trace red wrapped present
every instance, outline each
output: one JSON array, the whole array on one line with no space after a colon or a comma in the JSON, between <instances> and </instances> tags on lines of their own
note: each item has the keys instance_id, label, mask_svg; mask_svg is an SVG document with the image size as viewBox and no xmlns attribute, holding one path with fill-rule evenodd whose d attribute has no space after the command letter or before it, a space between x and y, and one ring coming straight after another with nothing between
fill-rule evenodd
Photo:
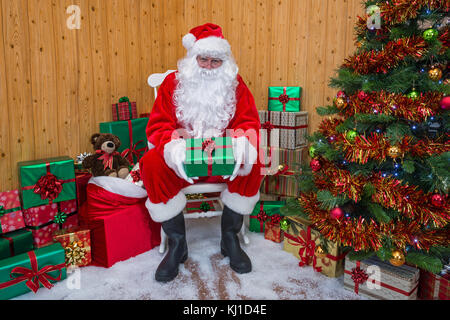
<instances>
[{"instance_id":1,"label":"red wrapped present","mask_svg":"<svg viewBox=\"0 0 450 320\"><path fill-rule=\"evenodd\" d=\"M26 228L32 231L34 246L38 248L48 245L54 242L53 237L54 232L61 229L73 227L78 225L77 204L76 200L71 200L27 209L23 211Z\"/></svg>"},{"instance_id":2,"label":"red wrapped present","mask_svg":"<svg viewBox=\"0 0 450 320\"><path fill-rule=\"evenodd\" d=\"M284 239L284 234L283 230L281 230L279 222L273 222L269 220L268 219L265 223L264 234L264 238L271 241L279 243L283 241Z\"/></svg>"},{"instance_id":3,"label":"red wrapped present","mask_svg":"<svg viewBox=\"0 0 450 320\"><path fill-rule=\"evenodd\" d=\"M80 206L85 202L87 197L86 190L89 179L92 177L92 174L83 172L79 172L81 173L76 173L76 183L77 201L78 207L82 207Z\"/></svg>"},{"instance_id":4,"label":"red wrapped present","mask_svg":"<svg viewBox=\"0 0 450 320\"><path fill-rule=\"evenodd\" d=\"M448 274L445 276L441 276L422 269L420 269L419 285L418 294L419 298L425 300L450 300L450 286L449 284L450 278Z\"/></svg>"},{"instance_id":5,"label":"red wrapped present","mask_svg":"<svg viewBox=\"0 0 450 320\"><path fill-rule=\"evenodd\" d=\"M118 178L101 176L92 178L89 182L87 189L87 200L80 209L80 226L91 230L91 244L92 264L105 267L110 267L116 262L125 260L145 252L160 244L160 233L161 225L152 220L145 205L147 194L145 190L128 181Z\"/></svg>"},{"instance_id":6,"label":"red wrapped present","mask_svg":"<svg viewBox=\"0 0 450 320\"><path fill-rule=\"evenodd\" d=\"M0 192L0 234L9 232L24 228L25 226L19 196L18 190L14 190L10 191Z\"/></svg>"},{"instance_id":7,"label":"red wrapped present","mask_svg":"<svg viewBox=\"0 0 450 320\"><path fill-rule=\"evenodd\" d=\"M112 109L113 121L128 120L136 119L137 117L137 113L136 102L130 102L128 97L123 97L119 99L119 103L115 104L112 104Z\"/></svg>"},{"instance_id":8,"label":"red wrapped present","mask_svg":"<svg viewBox=\"0 0 450 320\"><path fill-rule=\"evenodd\" d=\"M73 228L64 229L56 231L53 235L53 239L61 244L65 250L65 261L67 266L76 266L80 267L89 265L91 262L91 251L90 230L78 226Z\"/></svg>"}]
</instances>

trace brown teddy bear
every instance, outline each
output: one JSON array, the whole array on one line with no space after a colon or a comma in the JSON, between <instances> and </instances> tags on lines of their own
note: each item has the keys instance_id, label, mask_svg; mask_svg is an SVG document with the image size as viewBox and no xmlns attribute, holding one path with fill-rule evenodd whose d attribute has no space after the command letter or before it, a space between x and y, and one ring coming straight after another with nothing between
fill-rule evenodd
<instances>
[{"instance_id":1,"label":"brown teddy bear","mask_svg":"<svg viewBox=\"0 0 450 320\"><path fill-rule=\"evenodd\" d=\"M96 153L87 157L83 160L83 167L91 172L93 176L109 176L113 177L126 178L129 173L129 168L130 164L128 160L122 157L120 153L116 151L120 146L121 143L118 137L109 133L94 133L90 139Z\"/></svg>"}]
</instances>

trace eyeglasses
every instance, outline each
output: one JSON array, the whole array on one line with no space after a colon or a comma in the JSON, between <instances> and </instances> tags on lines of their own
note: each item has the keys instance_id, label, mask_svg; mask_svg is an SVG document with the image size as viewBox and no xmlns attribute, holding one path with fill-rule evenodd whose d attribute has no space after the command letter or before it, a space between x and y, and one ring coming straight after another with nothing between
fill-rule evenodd
<instances>
[{"instance_id":1,"label":"eyeglasses","mask_svg":"<svg viewBox=\"0 0 450 320\"><path fill-rule=\"evenodd\" d=\"M216 68L222 65L223 61L223 60L215 58L204 57L198 56L197 59L198 62L201 67L206 67L210 65L211 67Z\"/></svg>"}]
</instances>

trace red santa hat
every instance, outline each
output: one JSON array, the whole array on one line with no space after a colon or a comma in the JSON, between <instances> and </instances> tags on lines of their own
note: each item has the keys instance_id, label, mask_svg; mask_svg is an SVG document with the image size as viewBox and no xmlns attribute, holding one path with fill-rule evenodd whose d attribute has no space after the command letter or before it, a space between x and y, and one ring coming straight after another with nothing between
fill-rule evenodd
<instances>
[{"instance_id":1,"label":"red santa hat","mask_svg":"<svg viewBox=\"0 0 450 320\"><path fill-rule=\"evenodd\" d=\"M215 57L223 57L231 55L231 49L230 45L227 40L223 36L221 27L217 25L210 23L206 23L206 24L198 26L190 30L190 32L183 37L182 42L184 47L188 50L188 54L199 55L207 55Z\"/></svg>"}]
</instances>

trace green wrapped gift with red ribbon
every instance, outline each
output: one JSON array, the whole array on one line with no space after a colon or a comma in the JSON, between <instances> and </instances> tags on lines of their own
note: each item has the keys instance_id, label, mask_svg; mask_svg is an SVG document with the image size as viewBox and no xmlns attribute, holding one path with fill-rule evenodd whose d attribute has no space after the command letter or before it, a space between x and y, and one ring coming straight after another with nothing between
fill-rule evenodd
<instances>
[{"instance_id":1,"label":"green wrapped gift with red ribbon","mask_svg":"<svg viewBox=\"0 0 450 320\"><path fill-rule=\"evenodd\" d=\"M253 232L265 232L265 222L268 221L276 223L277 221L279 224L280 209L286 205L286 201L258 201L255 206L250 216L249 226L249 230Z\"/></svg>"},{"instance_id":2,"label":"green wrapped gift with red ribbon","mask_svg":"<svg viewBox=\"0 0 450 320\"><path fill-rule=\"evenodd\" d=\"M3 234L0 235L0 260L3 259L32 250L33 248L33 240L31 231L24 229L22 229Z\"/></svg>"},{"instance_id":3,"label":"green wrapped gift with red ribbon","mask_svg":"<svg viewBox=\"0 0 450 320\"><path fill-rule=\"evenodd\" d=\"M0 300L6 300L31 292L36 293L42 287L51 289L54 283L62 280L67 277L65 259L65 251L60 243L56 243L49 246L24 253L6 259L0 260Z\"/></svg>"},{"instance_id":4,"label":"green wrapped gift with red ribbon","mask_svg":"<svg viewBox=\"0 0 450 320\"><path fill-rule=\"evenodd\" d=\"M295 112L299 112L301 107L301 101L302 87L285 87L273 86L268 88L268 92L269 96L268 101L268 110L271 111Z\"/></svg>"},{"instance_id":5,"label":"green wrapped gift with red ribbon","mask_svg":"<svg viewBox=\"0 0 450 320\"><path fill-rule=\"evenodd\" d=\"M76 188L75 181L74 160L68 157L56 157L47 159L19 162L18 164L20 183L20 188L22 203L22 208L25 209L58 202L76 199Z\"/></svg>"},{"instance_id":6,"label":"green wrapped gift with red ribbon","mask_svg":"<svg viewBox=\"0 0 450 320\"><path fill-rule=\"evenodd\" d=\"M136 164L148 149L146 133L146 127L148 122L148 118L140 118L126 121L118 121L99 123L100 133L110 133L115 135L121 140L121 145L117 151L133 165Z\"/></svg>"},{"instance_id":7,"label":"green wrapped gift with red ribbon","mask_svg":"<svg viewBox=\"0 0 450 320\"><path fill-rule=\"evenodd\" d=\"M229 175L233 173L235 163L234 158L231 137L216 137L218 138L196 139L186 139L186 159L184 165L185 171L188 177L220 176Z\"/></svg>"},{"instance_id":8,"label":"green wrapped gift with red ribbon","mask_svg":"<svg viewBox=\"0 0 450 320\"><path fill-rule=\"evenodd\" d=\"M21 229L25 227L22 210L20 202L19 194L18 190L12 190L10 191L0 192L0 234L10 232Z\"/></svg>"}]
</instances>

